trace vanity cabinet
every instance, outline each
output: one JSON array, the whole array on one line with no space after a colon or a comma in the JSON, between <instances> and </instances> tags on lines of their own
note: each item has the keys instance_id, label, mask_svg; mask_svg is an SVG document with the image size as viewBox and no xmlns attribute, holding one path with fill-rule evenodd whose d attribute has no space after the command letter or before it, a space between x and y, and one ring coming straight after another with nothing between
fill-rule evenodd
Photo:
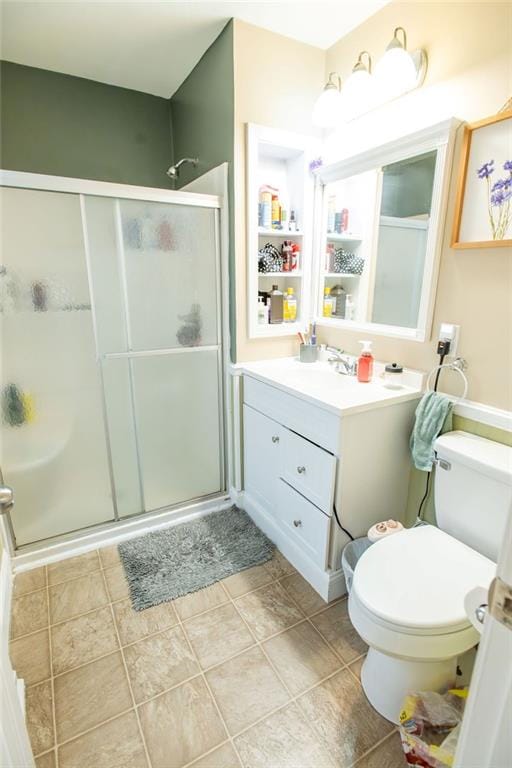
<instances>
[{"instance_id":1,"label":"vanity cabinet","mask_svg":"<svg viewBox=\"0 0 512 768\"><path fill-rule=\"evenodd\" d=\"M243 373L243 451L244 483L238 502L320 595L328 602L346 592L341 566L341 551L349 539L338 526L333 512L334 506L343 525L355 537L363 536L371 525L383 519L395 518L404 521L410 468L408 442L418 395L413 395L403 402L380 403L359 412L343 414L285 389Z\"/></svg>"}]
</instances>

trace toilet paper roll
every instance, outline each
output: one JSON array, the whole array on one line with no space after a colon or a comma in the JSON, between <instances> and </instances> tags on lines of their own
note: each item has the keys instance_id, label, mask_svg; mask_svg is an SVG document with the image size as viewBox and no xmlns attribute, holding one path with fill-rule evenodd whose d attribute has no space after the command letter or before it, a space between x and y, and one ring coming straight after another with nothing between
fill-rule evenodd
<instances>
[{"instance_id":1,"label":"toilet paper roll","mask_svg":"<svg viewBox=\"0 0 512 768\"><path fill-rule=\"evenodd\" d=\"M380 522L372 526L368 531L367 536L372 543L377 541L387 536L400 531L403 530L403 526L399 521L391 520Z\"/></svg>"}]
</instances>

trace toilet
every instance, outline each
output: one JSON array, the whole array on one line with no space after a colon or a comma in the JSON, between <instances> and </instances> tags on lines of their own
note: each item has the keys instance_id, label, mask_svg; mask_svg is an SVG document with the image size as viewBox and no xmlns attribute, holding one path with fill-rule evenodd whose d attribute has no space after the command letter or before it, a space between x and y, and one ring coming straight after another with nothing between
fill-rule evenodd
<instances>
[{"instance_id":1,"label":"toilet","mask_svg":"<svg viewBox=\"0 0 512 768\"><path fill-rule=\"evenodd\" d=\"M353 626L368 645L369 650L361 672L361 682L368 700L381 715L397 724L406 693L424 690L444 691L456 683L457 658L477 644L479 635L466 614L464 607L465 595L477 586L487 588L494 577L499 550L512 500L512 448L460 431L454 431L436 439L435 504L437 525L420 525L384 538L365 551L356 565L349 601L349 613Z\"/></svg>"}]
</instances>

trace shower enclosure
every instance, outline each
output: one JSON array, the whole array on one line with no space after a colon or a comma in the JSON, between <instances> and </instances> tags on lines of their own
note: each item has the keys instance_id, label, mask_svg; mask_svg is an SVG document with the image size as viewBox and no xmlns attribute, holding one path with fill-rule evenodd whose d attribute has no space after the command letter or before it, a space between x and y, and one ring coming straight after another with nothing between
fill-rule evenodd
<instances>
[{"instance_id":1,"label":"shower enclosure","mask_svg":"<svg viewBox=\"0 0 512 768\"><path fill-rule=\"evenodd\" d=\"M17 547L156 510L182 507L190 502L226 495L223 392L224 368L218 197L3 172L1 194L0 334L1 338L0 383L2 434L0 460L5 482L13 488L15 501L11 519Z\"/></svg>"}]
</instances>

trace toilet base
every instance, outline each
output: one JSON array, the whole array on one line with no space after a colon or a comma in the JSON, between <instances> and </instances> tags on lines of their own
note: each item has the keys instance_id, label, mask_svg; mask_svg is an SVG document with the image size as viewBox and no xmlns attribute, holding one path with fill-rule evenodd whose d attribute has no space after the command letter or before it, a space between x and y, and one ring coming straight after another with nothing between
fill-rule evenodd
<instances>
[{"instance_id":1,"label":"toilet base","mask_svg":"<svg viewBox=\"0 0 512 768\"><path fill-rule=\"evenodd\" d=\"M433 691L444 692L455 684L456 677L457 657L439 661L413 661L390 656L370 647L361 671L361 681L363 689L369 701L376 711L389 721L398 724L400 712L407 694L422 691Z\"/></svg>"}]
</instances>

